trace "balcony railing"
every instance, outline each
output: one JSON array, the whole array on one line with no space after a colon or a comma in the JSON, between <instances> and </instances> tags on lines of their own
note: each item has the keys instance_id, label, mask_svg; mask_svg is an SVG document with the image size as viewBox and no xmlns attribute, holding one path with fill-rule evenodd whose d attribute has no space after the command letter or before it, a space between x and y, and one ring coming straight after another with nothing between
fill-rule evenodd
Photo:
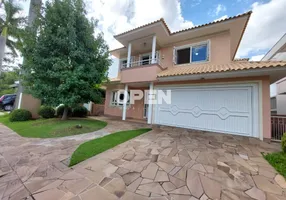
<instances>
[{"instance_id":1,"label":"balcony railing","mask_svg":"<svg viewBox=\"0 0 286 200\"><path fill-rule=\"evenodd\" d=\"M286 131L286 117L284 116L271 116L271 136L272 140L276 141L280 141L283 135Z\"/></svg>"},{"instance_id":2,"label":"balcony railing","mask_svg":"<svg viewBox=\"0 0 286 200\"><path fill-rule=\"evenodd\" d=\"M160 59L155 58L153 62L152 63L152 59L147 59L131 62L130 61L130 66L129 68L143 66L147 66L153 64L159 64L160 66ZM121 69L123 69L128 68L127 65L127 63L122 63L121 65Z\"/></svg>"}]
</instances>

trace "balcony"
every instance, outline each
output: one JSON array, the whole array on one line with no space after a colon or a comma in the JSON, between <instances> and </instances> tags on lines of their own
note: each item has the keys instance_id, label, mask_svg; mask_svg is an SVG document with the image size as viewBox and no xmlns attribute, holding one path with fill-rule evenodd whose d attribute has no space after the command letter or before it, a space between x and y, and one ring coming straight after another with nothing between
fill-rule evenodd
<instances>
[{"instance_id":1,"label":"balcony","mask_svg":"<svg viewBox=\"0 0 286 200\"><path fill-rule=\"evenodd\" d=\"M121 82L124 83L145 82L152 82L156 80L157 78L157 74L162 71L163 68L161 66L159 56L159 52L157 52L154 60L151 59L153 58L147 58L147 56L136 56L138 57L133 56L129 65L131 67L126 67L128 66L127 62L124 61L120 63L121 75Z\"/></svg>"}]
</instances>

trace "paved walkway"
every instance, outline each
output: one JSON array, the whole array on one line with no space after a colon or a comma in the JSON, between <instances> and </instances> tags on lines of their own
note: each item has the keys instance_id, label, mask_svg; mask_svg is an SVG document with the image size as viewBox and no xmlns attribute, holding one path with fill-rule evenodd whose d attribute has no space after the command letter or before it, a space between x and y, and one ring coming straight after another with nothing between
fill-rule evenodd
<instances>
[{"instance_id":1,"label":"paved walkway","mask_svg":"<svg viewBox=\"0 0 286 200\"><path fill-rule=\"evenodd\" d=\"M0 197L4 199L69 200L145 200L149 199L158 200L203 200L212 199L235 200L241 199L278 200L286 199L286 182L262 157L260 152L270 152L279 150L279 145L265 143L258 140L235 136L219 134L199 132L176 128L159 128L147 133L83 162L70 169L64 164L76 147L86 139L73 138L49 139L45 141L41 139L31 139L23 138L1 125L0 130L0 152L2 156L0 160ZM144 126L136 123L125 123L106 119L110 124L99 133L106 134L114 131L138 128Z\"/></svg>"},{"instance_id":2,"label":"paved walkway","mask_svg":"<svg viewBox=\"0 0 286 200\"><path fill-rule=\"evenodd\" d=\"M134 123L125 123L107 118L101 116L100 120L108 121L108 125L104 128L98 131L91 133L60 138L42 139L25 138L20 136L8 128L0 124L0 199L7 200L9 199L14 200L24 199L43 187L53 182L68 172L73 170L67 167L71 155L78 146L83 142L109 134L117 131L134 129L146 126L146 125ZM38 197L33 199L39 199L58 200L52 197L44 198Z\"/></svg>"}]
</instances>

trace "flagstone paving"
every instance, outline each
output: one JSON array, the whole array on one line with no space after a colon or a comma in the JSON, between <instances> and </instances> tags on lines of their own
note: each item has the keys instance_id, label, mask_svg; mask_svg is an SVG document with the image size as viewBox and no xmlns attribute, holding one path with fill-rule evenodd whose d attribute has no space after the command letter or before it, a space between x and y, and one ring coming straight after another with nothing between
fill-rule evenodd
<instances>
[{"instance_id":1,"label":"flagstone paving","mask_svg":"<svg viewBox=\"0 0 286 200\"><path fill-rule=\"evenodd\" d=\"M279 150L279 144L270 144L251 138L166 127L155 128L151 131L100 154L71 168L66 167L61 161L67 159L73 151L82 140L76 139L70 140L62 138L60 142L53 140L46 142L32 139L22 138L1 125L0 151L2 156L0 160L0 195L1 199L70 200L115 200L119 199L126 200L207 200L211 199L234 200L286 200L286 186L285 179L281 176L263 159L261 152L271 152ZM106 119L109 123L108 127L102 131L117 129L138 128L142 125L127 122L111 121Z\"/></svg>"}]
</instances>

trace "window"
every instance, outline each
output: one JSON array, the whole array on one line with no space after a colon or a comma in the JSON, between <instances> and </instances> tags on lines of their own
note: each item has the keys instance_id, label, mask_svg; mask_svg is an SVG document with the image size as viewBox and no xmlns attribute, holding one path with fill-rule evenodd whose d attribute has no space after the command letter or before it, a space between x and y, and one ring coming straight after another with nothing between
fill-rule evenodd
<instances>
[{"instance_id":1,"label":"window","mask_svg":"<svg viewBox=\"0 0 286 200\"><path fill-rule=\"evenodd\" d=\"M208 49L207 44L202 44L204 45L193 46L192 49L192 62L196 62L207 61L208 59L208 51L207 53Z\"/></svg>"},{"instance_id":2,"label":"window","mask_svg":"<svg viewBox=\"0 0 286 200\"><path fill-rule=\"evenodd\" d=\"M181 64L190 63L190 48L185 48L187 49L181 49L177 50L177 64Z\"/></svg>"},{"instance_id":3,"label":"window","mask_svg":"<svg viewBox=\"0 0 286 200\"><path fill-rule=\"evenodd\" d=\"M208 43L202 43L204 44L195 45L184 48L181 48L175 49L174 54L174 63L177 64L184 64L198 62L203 62L208 61L209 57L208 58L209 52L208 54L209 49L208 47Z\"/></svg>"},{"instance_id":4,"label":"window","mask_svg":"<svg viewBox=\"0 0 286 200\"><path fill-rule=\"evenodd\" d=\"M120 91L112 91L111 98L111 105L116 106L122 106L124 101L124 92L122 91L118 92ZM130 104L130 100L128 97L127 104L128 105ZM128 96L130 96L130 92L128 92ZM119 98L118 96L119 94Z\"/></svg>"}]
</instances>

